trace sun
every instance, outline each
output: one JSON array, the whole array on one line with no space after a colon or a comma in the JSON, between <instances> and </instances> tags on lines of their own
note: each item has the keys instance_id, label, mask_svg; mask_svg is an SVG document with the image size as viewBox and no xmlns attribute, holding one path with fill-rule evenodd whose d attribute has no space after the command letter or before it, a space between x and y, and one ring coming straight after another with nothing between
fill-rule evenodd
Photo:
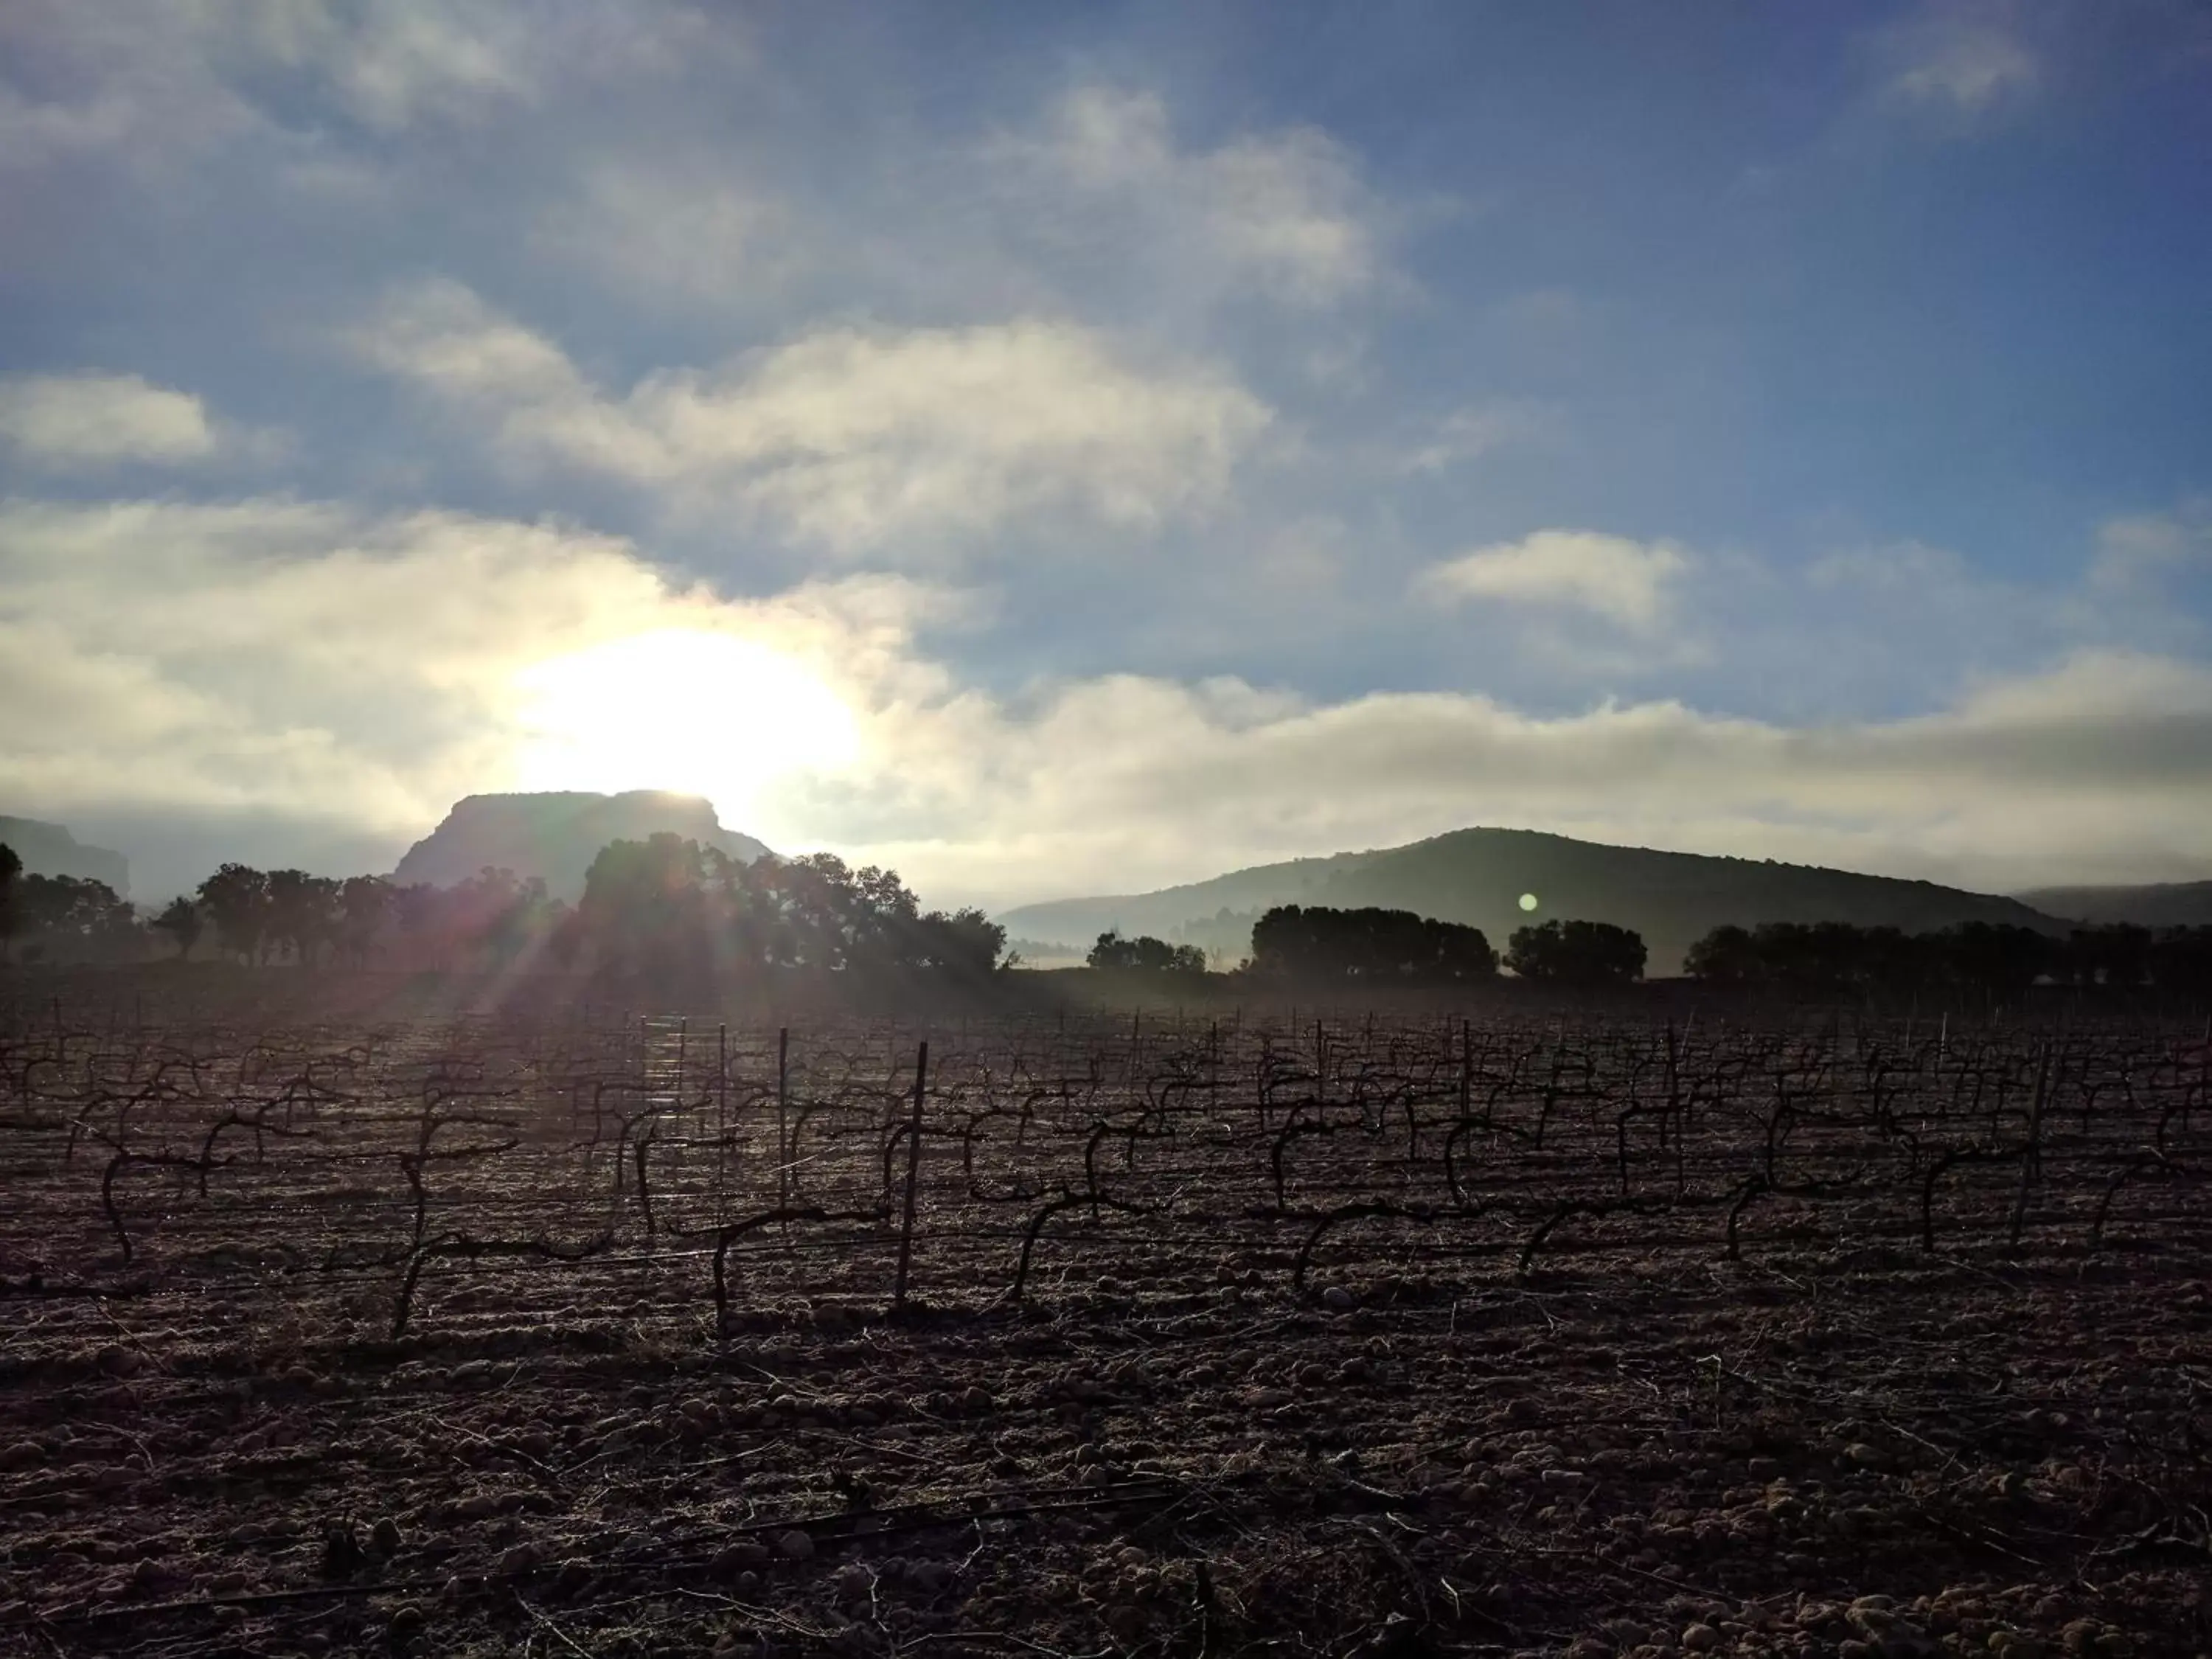
<instances>
[{"instance_id":1,"label":"sun","mask_svg":"<svg viewBox=\"0 0 2212 1659\"><path fill-rule=\"evenodd\" d=\"M854 713L829 686L797 659L753 639L703 629L667 629L626 636L531 665L515 676L521 737L514 757L520 787L536 790L661 790L705 796L726 818L743 819L755 812L769 786L795 772L842 769L856 757L860 737Z\"/></svg>"}]
</instances>

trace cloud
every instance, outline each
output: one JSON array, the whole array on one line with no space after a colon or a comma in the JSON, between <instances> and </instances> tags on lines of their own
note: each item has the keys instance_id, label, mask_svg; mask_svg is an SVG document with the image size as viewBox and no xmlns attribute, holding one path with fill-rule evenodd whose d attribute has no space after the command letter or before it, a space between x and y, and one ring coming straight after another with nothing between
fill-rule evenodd
<instances>
[{"instance_id":1,"label":"cloud","mask_svg":"<svg viewBox=\"0 0 2212 1659\"><path fill-rule=\"evenodd\" d=\"M2091 555L2076 571L2054 580L2028 582L1979 567L1954 550L1913 542L1844 549L1817 558L1803 572L1812 601L1808 627L1783 647L1797 656L1792 680L1804 692L1834 702L1843 688L1821 685L1833 662L1863 685L1896 690L1928 684L1933 665L1949 677L2051 658L2069 650L2128 648L2151 653L2191 653L2203 646L2203 623L2193 607L2175 602L2177 580L2195 570L2212 569L2212 523L2202 502L2185 502L2172 511L2117 517L2100 527Z\"/></svg>"},{"instance_id":2,"label":"cloud","mask_svg":"<svg viewBox=\"0 0 2212 1659\"><path fill-rule=\"evenodd\" d=\"M441 282L404 292L348 337L362 358L489 424L491 441L511 461L580 466L660 494L678 508L734 501L795 536L842 553L927 554L1019 519L1070 513L1125 532L1148 532L1175 519L1202 515L1224 501L1233 468L1270 422L1269 410L1221 371L1199 364L1139 362L1099 332L1073 323L1036 319L965 329L823 329L710 371L662 370L614 398L591 386L556 345L494 312L465 288Z\"/></svg>"},{"instance_id":3,"label":"cloud","mask_svg":"<svg viewBox=\"0 0 2212 1659\"><path fill-rule=\"evenodd\" d=\"M2006 3L1974 4L1966 0L1950 0L1950 3L1935 4L1881 33L1876 44L1885 66L1881 91L1892 102L1971 118L1982 116L2035 94L2043 80L2043 64L2018 25L2018 8Z\"/></svg>"},{"instance_id":4,"label":"cloud","mask_svg":"<svg viewBox=\"0 0 2212 1659\"><path fill-rule=\"evenodd\" d=\"M1350 153L1325 133L1309 127L1241 136L1208 151L1178 149L1164 102L1155 94L1091 85L1072 91L1053 108L1040 130L995 139L986 153L1054 223L1057 236L1088 244L1111 243L1117 258L1151 256L1177 273L1181 281L1231 291L1256 292L1297 307L1331 306L1374 287L1384 274L1385 211L1364 183Z\"/></svg>"},{"instance_id":5,"label":"cloud","mask_svg":"<svg viewBox=\"0 0 2212 1659\"><path fill-rule=\"evenodd\" d=\"M1504 446L1545 435L1554 428L1554 416L1550 410L1519 402L1494 400L1457 410L1440 422L1429 437L1402 456L1399 470L1410 474L1442 472L1479 459Z\"/></svg>"},{"instance_id":6,"label":"cloud","mask_svg":"<svg viewBox=\"0 0 2212 1659\"><path fill-rule=\"evenodd\" d=\"M1471 599L1589 612L1630 633L1654 633L1669 618L1668 585L1691 568L1691 556L1671 543L1640 544L1625 538L1583 531L1549 530L1534 533L1520 541L1480 549L1431 568L1416 580L1419 590L1436 598L1461 602Z\"/></svg>"},{"instance_id":7,"label":"cloud","mask_svg":"<svg viewBox=\"0 0 2212 1659\"><path fill-rule=\"evenodd\" d=\"M936 696L941 682L908 659L906 640L920 622L945 616L951 600L907 581L879 576L805 584L770 600L732 601L666 578L625 541L566 527L432 511L380 517L329 504L251 499L222 505L136 501L85 506L15 500L0 505L0 698L40 718L10 722L0 740L0 798L62 817L123 812L229 814L349 826L404 846L461 794L510 782L532 750L527 677L536 666L637 637L707 634L770 650L830 688L884 699ZM714 707L653 711L660 724L698 720L696 755L712 757L764 708Z\"/></svg>"},{"instance_id":8,"label":"cloud","mask_svg":"<svg viewBox=\"0 0 2212 1659\"><path fill-rule=\"evenodd\" d=\"M153 385L137 375L86 374L0 377L0 437L24 462L46 470L94 470L134 463L175 465L206 460L219 450L218 435L198 396Z\"/></svg>"},{"instance_id":9,"label":"cloud","mask_svg":"<svg viewBox=\"0 0 2212 1659\"><path fill-rule=\"evenodd\" d=\"M788 215L767 191L745 187L713 167L624 164L607 161L586 167L572 198L543 214L533 234L537 246L596 273L621 289L694 301L720 302L788 271L793 258Z\"/></svg>"},{"instance_id":10,"label":"cloud","mask_svg":"<svg viewBox=\"0 0 2212 1659\"><path fill-rule=\"evenodd\" d=\"M1475 822L1688 849L1799 859L1999 887L2058 879L2169 878L2212 868L2203 805L2212 787L2212 669L2133 651L2081 651L2033 674L1984 678L1947 707L1909 718L1794 726L1706 713L1674 700L1613 702L1542 717L1482 695L1387 693L1324 702L1243 681L1113 674L993 693L965 681L922 647L924 631L964 614L961 594L884 575L807 583L772 597L737 600L670 580L629 542L567 527L434 512L379 516L323 503L251 500L224 504L0 505L0 700L42 713L0 732L0 799L66 823L231 814L237 823L345 824L395 854L460 794L509 785L533 751L527 684L532 668L624 641L707 634L774 651L851 710L854 740L837 764L760 781L732 817L774 844L891 861L934 899L1008 901L1187 879L1271 858L1399 842ZM672 729L662 753L741 756L744 723L769 712L702 700L651 712Z\"/></svg>"},{"instance_id":11,"label":"cloud","mask_svg":"<svg viewBox=\"0 0 2212 1659\"><path fill-rule=\"evenodd\" d=\"M313 131L290 126L305 91L322 116L333 110L386 135L428 123L474 124L518 106L544 105L559 88L583 79L677 73L700 57L742 52L742 32L684 4L578 0L524 7L497 0L241 0L216 4L128 0L86 6L70 0L19 0L0 10L0 165L33 166L75 154L111 155L156 171L244 136L313 141Z\"/></svg>"},{"instance_id":12,"label":"cloud","mask_svg":"<svg viewBox=\"0 0 2212 1659\"><path fill-rule=\"evenodd\" d=\"M1705 714L1674 702L1601 705L1579 715L1534 718L1480 696L1393 694L1285 709L1232 683L1189 687L1122 676L1072 685L1018 721L978 708L933 732L923 722L896 739L906 763L879 808L867 849L933 881L1006 892L1118 890L1194 878L1259 860L1399 842L1474 823L1522 826L1686 850L1774 856L1996 886L2087 874L2118 878L2207 869L2212 853L2200 811L2212 774L2212 674L2194 665L2105 653L2081 656L2044 675L1990 684L1944 712L1907 720L1797 728ZM898 836L902 815L927 832Z\"/></svg>"},{"instance_id":13,"label":"cloud","mask_svg":"<svg viewBox=\"0 0 2212 1659\"><path fill-rule=\"evenodd\" d=\"M2174 575L2212 567L2212 501L2193 501L2170 513L2131 515L2113 519L2100 527L2088 577L2093 586L2129 592L2153 590Z\"/></svg>"}]
</instances>

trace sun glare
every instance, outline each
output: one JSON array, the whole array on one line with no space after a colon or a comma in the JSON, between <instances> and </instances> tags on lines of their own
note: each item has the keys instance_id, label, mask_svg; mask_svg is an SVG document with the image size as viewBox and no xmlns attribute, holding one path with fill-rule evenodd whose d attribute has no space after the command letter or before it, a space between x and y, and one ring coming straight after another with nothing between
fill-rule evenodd
<instances>
[{"instance_id":1,"label":"sun glare","mask_svg":"<svg viewBox=\"0 0 2212 1659\"><path fill-rule=\"evenodd\" d=\"M793 772L842 768L859 749L858 725L850 708L814 674L789 656L750 639L705 630L667 629L621 638L533 665L516 676L524 738L515 759L520 787L528 789L665 790L706 796L732 827L744 828L769 785Z\"/></svg>"}]
</instances>

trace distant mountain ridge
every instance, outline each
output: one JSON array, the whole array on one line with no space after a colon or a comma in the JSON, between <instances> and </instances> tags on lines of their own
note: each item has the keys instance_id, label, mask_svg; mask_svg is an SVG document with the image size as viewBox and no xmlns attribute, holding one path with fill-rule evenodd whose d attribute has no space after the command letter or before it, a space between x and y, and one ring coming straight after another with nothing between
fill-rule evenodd
<instances>
[{"instance_id":1,"label":"distant mountain ridge","mask_svg":"<svg viewBox=\"0 0 2212 1659\"><path fill-rule=\"evenodd\" d=\"M121 898L129 896L129 866L124 856L115 851L78 842L70 830L62 825L29 818L0 816L0 843L10 847L21 860L26 873L94 879L105 884Z\"/></svg>"},{"instance_id":2,"label":"distant mountain ridge","mask_svg":"<svg viewBox=\"0 0 2212 1659\"><path fill-rule=\"evenodd\" d=\"M1689 946L1716 926L1833 921L1923 932L1973 921L2019 925L2056 935L2067 932L2067 923L2017 900L1915 881L1791 864L1606 845L1530 830L1479 828L1449 833L1403 847L1259 866L1150 894L1075 899L1018 907L995 918L1018 936L1083 947L1108 928L1200 945L1235 960L1249 951L1250 925L1263 910L1282 903L1400 908L1480 927L1501 950L1514 928L1553 918L1604 921L1637 930L1645 939L1651 975L1675 975ZM1534 912L1520 909L1522 893L1536 896Z\"/></svg>"},{"instance_id":3,"label":"distant mountain ridge","mask_svg":"<svg viewBox=\"0 0 2212 1659\"><path fill-rule=\"evenodd\" d=\"M2152 927L2212 925L2212 880L2187 883L2046 888L2018 894L2021 902L2057 916L2087 924L2129 923Z\"/></svg>"},{"instance_id":4,"label":"distant mountain ridge","mask_svg":"<svg viewBox=\"0 0 2212 1659\"><path fill-rule=\"evenodd\" d=\"M456 803L430 836L415 843L401 860L392 878L400 883L453 886L488 867L507 868L520 878L541 877L552 896L573 900L581 894L589 866L603 848L615 840L644 840L657 833L669 832L749 863L771 850L755 838L722 827L713 803L700 797L652 791L633 791L613 794L568 792L471 795Z\"/></svg>"}]
</instances>

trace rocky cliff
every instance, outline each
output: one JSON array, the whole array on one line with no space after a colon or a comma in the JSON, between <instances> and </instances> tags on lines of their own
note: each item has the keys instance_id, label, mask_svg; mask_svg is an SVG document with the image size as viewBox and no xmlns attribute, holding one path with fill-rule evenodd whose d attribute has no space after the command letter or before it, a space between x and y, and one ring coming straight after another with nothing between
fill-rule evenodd
<instances>
[{"instance_id":1,"label":"rocky cliff","mask_svg":"<svg viewBox=\"0 0 2212 1659\"><path fill-rule=\"evenodd\" d=\"M62 826L33 819L0 816L0 843L11 847L21 859L26 873L95 879L105 884L120 897L129 896L129 872L126 860L116 852L77 842L70 830Z\"/></svg>"},{"instance_id":2,"label":"rocky cliff","mask_svg":"<svg viewBox=\"0 0 2212 1659\"><path fill-rule=\"evenodd\" d=\"M600 849L615 840L641 840L664 831L717 848L732 857L749 861L769 852L761 842L720 826L714 805L701 797L637 790L612 795L583 793L507 793L471 796L459 801L432 834L409 848L393 876L401 884L457 884L488 866L506 868L524 878L542 877L552 896L572 900L581 894L586 872Z\"/></svg>"}]
</instances>

